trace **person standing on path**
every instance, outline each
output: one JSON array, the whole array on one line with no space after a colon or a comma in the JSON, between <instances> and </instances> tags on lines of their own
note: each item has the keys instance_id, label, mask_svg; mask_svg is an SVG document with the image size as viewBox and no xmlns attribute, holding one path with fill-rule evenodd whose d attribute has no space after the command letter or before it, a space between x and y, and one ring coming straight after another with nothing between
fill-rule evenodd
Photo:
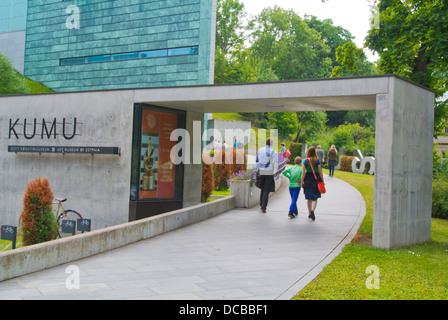
<instances>
[{"instance_id":1,"label":"person standing on path","mask_svg":"<svg viewBox=\"0 0 448 320\"><path fill-rule=\"evenodd\" d=\"M289 190L291 198L291 203L288 214L289 218L294 218L298 215L298 211L297 202L299 195L301 187L302 167L302 157L296 157L294 161L294 166L288 168L281 173L290 180L289 185Z\"/></svg>"},{"instance_id":2,"label":"person standing on path","mask_svg":"<svg viewBox=\"0 0 448 320\"><path fill-rule=\"evenodd\" d=\"M305 199L307 199L307 205L309 213L308 217L314 221L315 219L315 212L317 204L317 200L322 196L318 189L318 182L324 182L321 163L317 156L316 151L314 147L310 147L307 152L307 159L303 160L302 172L301 185L304 189Z\"/></svg>"},{"instance_id":3,"label":"person standing on path","mask_svg":"<svg viewBox=\"0 0 448 320\"><path fill-rule=\"evenodd\" d=\"M274 143L272 138L268 138L266 141L266 146L259 149L257 153L256 161L258 164L258 170L260 174L262 187L261 186L260 199L260 207L262 213L266 213L267 204L268 204L269 193L275 191L274 170L274 165L278 163L278 157L276 151L270 146Z\"/></svg>"},{"instance_id":4,"label":"person standing on path","mask_svg":"<svg viewBox=\"0 0 448 320\"><path fill-rule=\"evenodd\" d=\"M327 154L328 158L329 174L330 177L334 177L334 171L335 167L337 164L337 160L338 156L336 147L334 146L336 145L332 145Z\"/></svg>"},{"instance_id":5,"label":"person standing on path","mask_svg":"<svg viewBox=\"0 0 448 320\"><path fill-rule=\"evenodd\" d=\"M321 165L325 162L325 153L323 149L322 149L320 145L317 145L316 150L316 152L317 156L320 161Z\"/></svg>"}]
</instances>

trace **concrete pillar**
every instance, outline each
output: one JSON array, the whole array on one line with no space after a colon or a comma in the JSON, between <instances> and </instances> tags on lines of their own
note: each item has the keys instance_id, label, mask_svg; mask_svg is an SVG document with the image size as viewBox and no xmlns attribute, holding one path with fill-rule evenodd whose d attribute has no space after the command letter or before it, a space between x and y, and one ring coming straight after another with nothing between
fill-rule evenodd
<instances>
[{"instance_id":1,"label":"concrete pillar","mask_svg":"<svg viewBox=\"0 0 448 320\"><path fill-rule=\"evenodd\" d=\"M396 77L390 77L389 82L389 94L377 94L376 113L376 156L373 226L373 246L378 248L391 249L422 242L430 240L431 234L432 173L433 134L434 120L434 93L426 89Z\"/></svg>"},{"instance_id":2,"label":"concrete pillar","mask_svg":"<svg viewBox=\"0 0 448 320\"><path fill-rule=\"evenodd\" d=\"M188 111L186 115L186 130L190 136L190 164L184 164L184 177L183 200L183 207L199 204L201 203L202 169L201 159L203 123L204 117L203 113Z\"/></svg>"}]
</instances>

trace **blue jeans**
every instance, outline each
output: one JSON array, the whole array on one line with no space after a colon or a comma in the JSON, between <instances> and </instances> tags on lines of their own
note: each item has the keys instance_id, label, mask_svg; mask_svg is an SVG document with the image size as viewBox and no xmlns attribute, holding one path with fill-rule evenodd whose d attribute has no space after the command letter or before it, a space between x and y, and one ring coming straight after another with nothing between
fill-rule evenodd
<instances>
[{"instance_id":1,"label":"blue jeans","mask_svg":"<svg viewBox=\"0 0 448 320\"><path fill-rule=\"evenodd\" d=\"M291 203L289 211L291 213L298 213L297 202L301 188L299 187L291 188L290 186L289 190L291 197Z\"/></svg>"}]
</instances>

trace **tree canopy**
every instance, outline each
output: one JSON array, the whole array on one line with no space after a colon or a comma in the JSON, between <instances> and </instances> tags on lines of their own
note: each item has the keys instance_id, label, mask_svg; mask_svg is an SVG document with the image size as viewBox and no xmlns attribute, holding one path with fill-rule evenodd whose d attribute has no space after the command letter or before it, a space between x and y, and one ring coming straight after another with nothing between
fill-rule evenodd
<instances>
[{"instance_id":1,"label":"tree canopy","mask_svg":"<svg viewBox=\"0 0 448 320\"><path fill-rule=\"evenodd\" d=\"M379 28L372 28L366 39L366 45L372 50L376 51L380 57L378 68L380 73L393 73L397 74L431 89L436 92L435 123L435 136L440 135L445 127L448 116L447 102L440 99L447 92L448 78L448 0L409 0L405 1L395 0L380 0L378 4L379 14Z\"/></svg>"}]
</instances>

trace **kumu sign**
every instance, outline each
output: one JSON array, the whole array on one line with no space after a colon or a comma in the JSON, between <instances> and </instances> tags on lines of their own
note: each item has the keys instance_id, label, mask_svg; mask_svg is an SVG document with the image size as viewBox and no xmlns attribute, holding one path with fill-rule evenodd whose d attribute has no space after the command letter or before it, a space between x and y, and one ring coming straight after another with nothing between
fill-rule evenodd
<instances>
[{"instance_id":1,"label":"kumu sign","mask_svg":"<svg viewBox=\"0 0 448 320\"><path fill-rule=\"evenodd\" d=\"M9 139L23 137L28 140L37 138L44 139L56 139L56 137L61 136L67 140L73 139L78 134L79 136L79 129L80 123L78 122L76 117L69 121L65 118L59 120L55 117L54 119L49 121L43 118L39 120L36 118L30 120L25 118L9 119Z\"/></svg>"}]
</instances>

